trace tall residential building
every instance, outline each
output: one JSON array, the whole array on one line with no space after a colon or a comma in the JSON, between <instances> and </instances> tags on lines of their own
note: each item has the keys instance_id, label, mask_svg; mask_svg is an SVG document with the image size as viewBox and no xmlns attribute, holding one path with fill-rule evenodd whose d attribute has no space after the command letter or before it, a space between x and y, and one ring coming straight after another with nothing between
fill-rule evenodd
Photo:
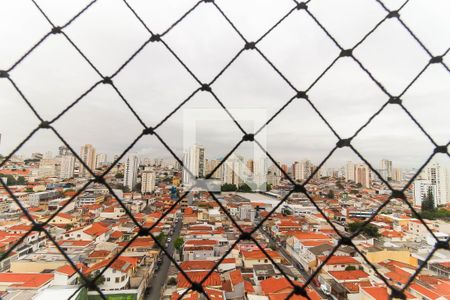
<instances>
[{"instance_id":1,"label":"tall residential building","mask_svg":"<svg viewBox=\"0 0 450 300\"><path fill-rule=\"evenodd\" d=\"M252 174L254 171L254 160L250 159L248 160L247 161L246 165L248 169Z\"/></svg>"},{"instance_id":2,"label":"tall residential building","mask_svg":"<svg viewBox=\"0 0 450 300\"><path fill-rule=\"evenodd\" d=\"M414 182L413 186L413 190L414 204L418 206L420 206L421 205L423 200L427 197L428 193L430 193L433 195L435 204L436 206L436 185L432 184L430 180L424 179L416 179Z\"/></svg>"},{"instance_id":3,"label":"tall residential building","mask_svg":"<svg viewBox=\"0 0 450 300\"><path fill-rule=\"evenodd\" d=\"M53 159L53 153L50 151L46 151L44 154L43 158L46 159Z\"/></svg>"},{"instance_id":4,"label":"tall residential building","mask_svg":"<svg viewBox=\"0 0 450 300\"><path fill-rule=\"evenodd\" d=\"M90 144L85 144L87 145L82 146L80 152L80 157L83 162L93 171L95 170L96 164L96 151L94 147ZM84 177L85 176L89 175L89 171L81 164L80 165L80 176Z\"/></svg>"},{"instance_id":5,"label":"tall residential building","mask_svg":"<svg viewBox=\"0 0 450 300\"><path fill-rule=\"evenodd\" d=\"M59 156L72 155L72 153L68 147L64 145L63 145L59 147L58 148L58 154Z\"/></svg>"},{"instance_id":6,"label":"tall residential building","mask_svg":"<svg viewBox=\"0 0 450 300\"><path fill-rule=\"evenodd\" d=\"M356 165L355 166L355 181L358 185L359 182L364 188L366 188L370 187L370 170L368 166L364 164L358 164Z\"/></svg>"},{"instance_id":7,"label":"tall residential building","mask_svg":"<svg viewBox=\"0 0 450 300\"><path fill-rule=\"evenodd\" d=\"M282 163L281 168L287 175L289 171L289 169L288 165L284 164L283 165Z\"/></svg>"},{"instance_id":8,"label":"tall residential building","mask_svg":"<svg viewBox=\"0 0 450 300\"><path fill-rule=\"evenodd\" d=\"M380 169L380 173L382 177L386 180L392 179L392 161L386 159L382 159L381 162Z\"/></svg>"},{"instance_id":9,"label":"tall residential building","mask_svg":"<svg viewBox=\"0 0 450 300\"><path fill-rule=\"evenodd\" d=\"M150 193L154 191L155 187L155 173L150 171L145 171L142 173L141 184L141 193Z\"/></svg>"},{"instance_id":10,"label":"tall residential building","mask_svg":"<svg viewBox=\"0 0 450 300\"><path fill-rule=\"evenodd\" d=\"M267 183L273 185L277 185L280 183L281 179L281 172L278 168L278 167L273 164L268 168L267 177Z\"/></svg>"},{"instance_id":11,"label":"tall residential building","mask_svg":"<svg viewBox=\"0 0 450 300\"><path fill-rule=\"evenodd\" d=\"M41 159L39 163L38 174L39 177L55 177L58 175L59 171L59 166L57 163L56 159Z\"/></svg>"},{"instance_id":12,"label":"tall residential building","mask_svg":"<svg viewBox=\"0 0 450 300\"><path fill-rule=\"evenodd\" d=\"M392 171L392 180L395 181L399 182L403 180L402 170L399 168L393 168Z\"/></svg>"},{"instance_id":13,"label":"tall residential building","mask_svg":"<svg viewBox=\"0 0 450 300\"><path fill-rule=\"evenodd\" d=\"M425 171L425 175L426 179L430 181L434 185L436 186L435 205L443 205L449 202L450 195L448 190L449 186L449 177L448 170L436 162L426 167Z\"/></svg>"},{"instance_id":14,"label":"tall residential building","mask_svg":"<svg viewBox=\"0 0 450 300\"><path fill-rule=\"evenodd\" d=\"M60 171L59 178L62 179L66 179L71 178L74 176L75 158L73 155L63 155L59 157L60 161Z\"/></svg>"},{"instance_id":15,"label":"tall residential building","mask_svg":"<svg viewBox=\"0 0 450 300\"><path fill-rule=\"evenodd\" d=\"M312 163L308 160L303 160L299 162L298 161L294 162L293 167L292 166L293 172L294 180L298 181L302 181L305 180L311 175L313 167Z\"/></svg>"},{"instance_id":16,"label":"tall residential building","mask_svg":"<svg viewBox=\"0 0 450 300\"><path fill-rule=\"evenodd\" d=\"M207 170L206 174L210 174L220 163L220 160L219 160L212 159L207 161ZM211 178L217 179L221 179L223 171L223 169L222 165L213 173Z\"/></svg>"},{"instance_id":17,"label":"tall residential building","mask_svg":"<svg viewBox=\"0 0 450 300\"><path fill-rule=\"evenodd\" d=\"M137 177L139 165L139 160L137 156L133 154L130 154L126 159L124 165L125 165L124 172L124 186L126 186L131 190L134 188L137 182Z\"/></svg>"},{"instance_id":18,"label":"tall residential building","mask_svg":"<svg viewBox=\"0 0 450 300\"><path fill-rule=\"evenodd\" d=\"M345 180L348 181L355 181L355 166L353 162L349 161L348 161L345 166L345 171L344 169L345 176Z\"/></svg>"},{"instance_id":19,"label":"tall residential building","mask_svg":"<svg viewBox=\"0 0 450 300\"><path fill-rule=\"evenodd\" d=\"M43 154L38 152L35 152L31 154L31 159L35 160L39 160L43 159Z\"/></svg>"},{"instance_id":20,"label":"tall residential building","mask_svg":"<svg viewBox=\"0 0 450 300\"><path fill-rule=\"evenodd\" d=\"M96 168L99 168L107 164L107 154L105 153L100 153L96 155Z\"/></svg>"},{"instance_id":21,"label":"tall residential building","mask_svg":"<svg viewBox=\"0 0 450 300\"><path fill-rule=\"evenodd\" d=\"M244 179L247 179L248 173L242 157L237 157L239 156L232 155L224 162L223 167L223 175L222 182L229 184L233 184L239 187L244 181Z\"/></svg>"},{"instance_id":22,"label":"tall residential building","mask_svg":"<svg viewBox=\"0 0 450 300\"><path fill-rule=\"evenodd\" d=\"M203 177L206 175L205 156L205 150L203 146L199 145L193 145L184 153L183 162L184 166L183 171L183 184L186 186L191 186L194 182L196 177ZM184 169L187 168L192 174L192 175ZM191 178L194 176L195 178Z\"/></svg>"}]
</instances>

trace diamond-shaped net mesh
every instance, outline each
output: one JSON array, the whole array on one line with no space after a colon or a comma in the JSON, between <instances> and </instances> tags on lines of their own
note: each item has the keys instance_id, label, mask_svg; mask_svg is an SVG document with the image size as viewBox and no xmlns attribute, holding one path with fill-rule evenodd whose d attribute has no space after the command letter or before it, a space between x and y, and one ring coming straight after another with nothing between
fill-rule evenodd
<instances>
[{"instance_id":1,"label":"diamond-shaped net mesh","mask_svg":"<svg viewBox=\"0 0 450 300\"><path fill-rule=\"evenodd\" d=\"M211 299L202 285L237 244L245 240L253 242L288 281L293 286L288 298L298 295L311 299L306 289L339 247L345 245L354 248L379 277L391 290L391 297L406 298L405 291L410 285L438 249L448 249L448 240L444 241L440 240L406 199L405 192L436 154L441 153L448 156L448 144L439 145L403 104L402 97L426 71L431 65L436 64L449 71L444 59L450 48L443 53L432 53L401 18L401 11L409 1L405 1L397 10L390 11L381 0L374 0L384 11L384 17L357 42L350 48L344 48L329 30L309 8L310 1L302 2L293 1L291 9L256 40L249 41L234 22L214 0L199 1L162 32L154 32L145 22L131 4L124 0L124 9L128 9L148 34L148 38L126 61L110 74L103 74L70 36L66 31L82 15L89 11L97 1L91 2L64 24L55 24L38 3L32 0L34 6L50 25L51 29L10 66L0 71L0 80L9 82L40 123L0 164L0 169L39 131L51 131L63 143L90 174L92 178L45 222L36 221L9 187L0 180L2 186L32 224L32 228L1 256L3 261L31 232L41 232L49 239L81 277L83 285L98 292L102 298L106 297L95 282L138 237L149 235L168 257L181 274L183 274L191 286L178 298L182 298L191 291L196 291ZM209 192L211 198L216 202L240 233L236 241L202 280L195 282L191 279L151 231L188 196L190 189L177 199L152 226L146 227L138 221L116 194L105 179L105 175L110 172L138 141L146 135L153 135L183 167L185 171L192 174L158 132L159 128L198 93L209 93L231 119L242 134L242 138L206 178L210 178L242 143L254 143L263 150L271 161L290 182L293 187L274 208L260 220L259 224L250 230L242 229L214 193ZM103 184L117 200L128 216L139 230L94 278L88 278L77 266L48 231L46 225L88 187L92 183ZM142 131L126 149L115 160L109 168L101 174L95 174L52 124L57 121L100 85L109 86L120 98L142 127ZM303 193L339 236L339 240L328 256L301 286L291 279L254 236L274 213L293 193ZM349 148L377 175L385 186L390 189L392 195L363 224L357 231L350 235L342 234L309 193L305 187L338 148ZM391 284L353 243L352 239L360 234L366 225L371 222L384 207L394 198L404 202L408 206L412 213L423 225L436 242L433 249L401 289ZM73 47L77 52L100 78L51 120L44 119L21 89L21 83L14 79L14 71L24 60L45 43L51 35L62 35L67 42L67 47ZM186 99L180 99L179 105L158 123L152 127L146 124L115 83L116 76L142 51L156 43L160 43L180 64L199 85ZM387 106L398 106L434 146L434 150L401 190L394 189L391 185L354 146L352 142L359 133L370 124L375 117L383 113ZM288 110L295 99L306 102L339 141L304 182L300 184L293 179L266 150L258 140L258 134L269 124L277 118L282 111ZM259 129L254 132L247 132L234 117L214 90L214 84L236 61L244 51L254 51L263 59L290 88L291 98ZM313 102L309 93L319 81L344 57L352 59L385 96L385 102L352 136L341 137ZM298 89L280 69L263 53L258 45L276 28L288 20L295 13L303 13L337 48L339 53L305 89ZM202 82L197 75L165 39L166 35L177 27L185 18L204 5L212 6L217 12L214 17L223 19L242 41L242 47L210 82ZM380 83L368 67L363 64L354 54L381 25L389 19L395 19L405 31L429 56L428 63L405 85L400 93L393 94Z\"/></svg>"}]
</instances>

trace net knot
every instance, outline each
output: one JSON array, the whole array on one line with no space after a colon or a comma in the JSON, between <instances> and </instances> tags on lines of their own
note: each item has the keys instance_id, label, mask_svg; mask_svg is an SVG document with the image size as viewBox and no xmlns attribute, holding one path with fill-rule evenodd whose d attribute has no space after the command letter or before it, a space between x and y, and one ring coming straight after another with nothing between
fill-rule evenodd
<instances>
[{"instance_id":1,"label":"net knot","mask_svg":"<svg viewBox=\"0 0 450 300\"><path fill-rule=\"evenodd\" d=\"M245 134L243 137L243 141L254 141L254 134Z\"/></svg>"},{"instance_id":2,"label":"net knot","mask_svg":"<svg viewBox=\"0 0 450 300\"><path fill-rule=\"evenodd\" d=\"M434 150L434 153L442 153L446 154L447 152L447 146L445 145L439 145L441 146L437 146Z\"/></svg>"},{"instance_id":3,"label":"net knot","mask_svg":"<svg viewBox=\"0 0 450 300\"><path fill-rule=\"evenodd\" d=\"M251 239L251 235L250 232L243 232L242 234L241 232L240 239L243 240L249 240Z\"/></svg>"},{"instance_id":4,"label":"net knot","mask_svg":"<svg viewBox=\"0 0 450 300\"><path fill-rule=\"evenodd\" d=\"M391 196L392 198L405 199L406 199L404 192L400 190L393 190Z\"/></svg>"},{"instance_id":5,"label":"net knot","mask_svg":"<svg viewBox=\"0 0 450 300\"><path fill-rule=\"evenodd\" d=\"M308 96L306 92L304 91L298 91L296 95L296 98L299 98L308 99Z\"/></svg>"},{"instance_id":6,"label":"net knot","mask_svg":"<svg viewBox=\"0 0 450 300\"><path fill-rule=\"evenodd\" d=\"M7 78L9 77L9 73L7 71L1 70L0 71L0 78Z\"/></svg>"},{"instance_id":7,"label":"net knot","mask_svg":"<svg viewBox=\"0 0 450 300\"><path fill-rule=\"evenodd\" d=\"M105 84L112 84L112 79L110 77L106 76L105 78L104 76L102 83Z\"/></svg>"},{"instance_id":8,"label":"net knot","mask_svg":"<svg viewBox=\"0 0 450 300\"><path fill-rule=\"evenodd\" d=\"M390 11L387 16L387 18L398 18L400 16L398 11Z\"/></svg>"},{"instance_id":9,"label":"net knot","mask_svg":"<svg viewBox=\"0 0 450 300\"><path fill-rule=\"evenodd\" d=\"M61 27L57 26L56 26L52 28L51 33L54 34L60 34L62 31Z\"/></svg>"},{"instance_id":10,"label":"net knot","mask_svg":"<svg viewBox=\"0 0 450 300\"><path fill-rule=\"evenodd\" d=\"M154 128L150 127L147 127L149 128L145 128L143 131L143 134L146 135L153 135L154 133Z\"/></svg>"},{"instance_id":11,"label":"net knot","mask_svg":"<svg viewBox=\"0 0 450 300\"><path fill-rule=\"evenodd\" d=\"M153 34L150 39L151 42L156 42L161 40L161 36L158 34Z\"/></svg>"},{"instance_id":12,"label":"net knot","mask_svg":"<svg viewBox=\"0 0 450 300\"><path fill-rule=\"evenodd\" d=\"M305 11L308 7L306 3L305 2L301 2L297 4L296 9L298 10L305 9Z\"/></svg>"},{"instance_id":13,"label":"net knot","mask_svg":"<svg viewBox=\"0 0 450 300\"><path fill-rule=\"evenodd\" d=\"M351 57L353 55L352 51L354 50L352 49L345 49L341 51L340 56L341 57Z\"/></svg>"},{"instance_id":14,"label":"net knot","mask_svg":"<svg viewBox=\"0 0 450 300\"><path fill-rule=\"evenodd\" d=\"M341 139L336 143L338 144L336 144L338 148L349 147L350 147L351 143L351 138L346 138L348 139Z\"/></svg>"},{"instance_id":15,"label":"net knot","mask_svg":"<svg viewBox=\"0 0 450 300\"><path fill-rule=\"evenodd\" d=\"M48 121L42 121L40 125L38 126L42 129L49 129L50 127L50 122Z\"/></svg>"},{"instance_id":16,"label":"net knot","mask_svg":"<svg viewBox=\"0 0 450 300\"><path fill-rule=\"evenodd\" d=\"M393 96L395 97L391 97L388 102L391 104L396 104L400 105L402 102L402 101L399 97Z\"/></svg>"},{"instance_id":17,"label":"net knot","mask_svg":"<svg viewBox=\"0 0 450 300\"><path fill-rule=\"evenodd\" d=\"M211 88L209 84L204 83L203 85L202 83L201 89L202 91L206 91L211 92Z\"/></svg>"},{"instance_id":18,"label":"net knot","mask_svg":"<svg viewBox=\"0 0 450 300\"><path fill-rule=\"evenodd\" d=\"M246 46L244 47L246 50L255 49L255 44L256 46L255 42L248 42L244 45Z\"/></svg>"}]
</instances>

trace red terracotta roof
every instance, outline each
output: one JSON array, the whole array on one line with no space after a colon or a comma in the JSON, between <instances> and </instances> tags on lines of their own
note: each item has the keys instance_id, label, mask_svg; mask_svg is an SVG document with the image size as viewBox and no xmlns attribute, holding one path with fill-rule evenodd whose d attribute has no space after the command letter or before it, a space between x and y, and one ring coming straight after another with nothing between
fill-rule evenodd
<instances>
[{"instance_id":1,"label":"red terracotta roof","mask_svg":"<svg viewBox=\"0 0 450 300\"><path fill-rule=\"evenodd\" d=\"M364 292L368 294L372 297L377 300L387 300L389 299L389 295L386 287L361 287Z\"/></svg>"},{"instance_id":2,"label":"red terracotta roof","mask_svg":"<svg viewBox=\"0 0 450 300\"><path fill-rule=\"evenodd\" d=\"M434 300L440 297L440 295L436 293L432 290L423 286L423 285L416 283L412 283L410 286L410 290L414 290L415 292L420 294L424 296L428 299Z\"/></svg>"},{"instance_id":3,"label":"red terracotta roof","mask_svg":"<svg viewBox=\"0 0 450 300\"><path fill-rule=\"evenodd\" d=\"M240 270L238 269L231 272L230 273L231 284L236 285L242 283L244 280L242 276L242 274Z\"/></svg>"},{"instance_id":4,"label":"red terracotta roof","mask_svg":"<svg viewBox=\"0 0 450 300\"><path fill-rule=\"evenodd\" d=\"M92 236L99 236L109 231L109 229L101 224L99 223L93 223L89 228L83 231L85 233Z\"/></svg>"},{"instance_id":5,"label":"red terracotta roof","mask_svg":"<svg viewBox=\"0 0 450 300\"><path fill-rule=\"evenodd\" d=\"M297 239L302 240L323 240L330 239L330 237L329 236L322 233L301 232L300 232L295 232L291 234L297 238Z\"/></svg>"},{"instance_id":6,"label":"red terracotta roof","mask_svg":"<svg viewBox=\"0 0 450 300\"><path fill-rule=\"evenodd\" d=\"M213 240L203 239L201 240L189 240L185 242L185 245L214 245L218 244L218 242L217 240Z\"/></svg>"},{"instance_id":7,"label":"red terracotta roof","mask_svg":"<svg viewBox=\"0 0 450 300\"><path fill-rule=\"evenodd\" d=\"M212 269L215 265L215 263L214 261L202 260L196 260L194 261L183 261L180 265L180 267L184 270L188 271L193 270L208 270Z\"/></svg>"},{"instance_id":8,"label":"red terracotta roof","mask_svg":"<svg viewBox=\"0 0 450 300\"><path fill-rule=\"evenodd\" d=\"M284 292L288 293L292 290L292 286L286 278L274 278L273 277L260 281L260 283L261 289L264 295L266 295L278 293L284 293Z\"/></svg>"},{"instance_id":9,"label":"red terracotta roof","mask_svg":"<svg viewBox=\"0 0 450 300\"><path fill-rule=\"evenodd\" d=\"M258 249L259 250L241 250L241 253L244 259L248 259L252 260L257 259L267 259L266 255L262 251ZM280 259L281 257L281 255L277 252L270 249L265 249L265 250L270 257L274 259Z\"/></svg>"},{"instance_id":10,"label":"red terracotta roof","mask_svg":"<svg viewBox=\"0 0 450 300\"><path fill-rule=\"evenodd\" d=\"M355 280L366 279L370 276L367 273L361 270L347 270L345 271L330 271L329 274L338 280Z\"/></svg>"},{"instance_id":11,"label":"red terracotta roof","mask_svg":"<svg viewBox=\"0 0 450 300\"><path fill-rule=\"evenodd\" d=\"M112 238L117 239L123 236L123 233L120 231L115 231L109 236Z\"/></svg>"},{"instance_id":12,"label":"red terracotta roof","mask_svg":"<svg viewBox=\"0 0 450 300\"><path fill-rule=\"evenodd\" d=\"M246 292L249 293L254 293L254 289L252 285L249 281L245 280L244 281L244 287Z\"/></svg>"},{"instance_id":13,"label":"red terracotta roof","mask_svg":"<svg viewBox=\"0 0 450 300\"><path fill-rule=\"evenodd\" d=\"M212 272L210 276L205 281L202 286L208 287L212 287L216 286L218 287L222 286L221 279L219 273L215 272ZM194 282L199 282L203 280L207 275L210 271L189 271L185 274ZM182 273L178 273L177 278L177 287L180 288L187 288L191 286L189 282L184 276Z\"/></svg>"},{"instance_id":14,"label":"red terracotta roof","mask_svg":"<svg viewBox=\"0 0 450 300\"><path fill-rule=\"evenodd\" d=\"M111 254L111 252L106 250L94 250L96 251L92 251L89 255L88 258L105 258Z\"/></svg>"},{"instance_id":15,"label":"red terracotta roof","mask_svg":"<svg viewBox=\"0 0 450 300\"><path fill-rule=\"evenodd\" d=\"M28 169L2 169L1 171L0 169L0 174L7 175L13 175L24 176L28 176L30 174L30 170Z\"/></svg>"},{"instance_id":16,"label":"red terracotta roof","mask_svg":"<svg viewBox=\"0 0 450 300\"><path fill-rule=\"evenodd\" d=\"M92 243L92 241L82 240L62 240L58 241L58 244L63 247L70 247L68 246L75 247L85 247L90 244Z\"/></svg>"},{"instance_id":17,"label":"red terracotta roof","mask_svg":"<svg viewBox=\"0 0 450 300\"><path fill-rule=\"evenodd\" d=\"M109 268L114 269L123 273L127 273L133 266L134 265L127 260L122 257L118 257L109 267ZM106 267L109 263L111 259L107 259L95 264L88 269L87 273L90 273L97 270L101 270Z\"/></svg>"},{"instance_id":18,"label":"red terracotta roof","mask_svg":"<svg viewBox=\"0 0 450 300\"><path fill-rule=\"evenodd\" d=\"M70 277L76 273L78 272L69 264L67 264L65 265L60 267L55 270L55 272L57 272L65 274ZM82 273L83 271L86 267L85 265L81 263L77 263L76 266Z\"/></svg>"},{"instance_id":19,"label":"red terracotta roof","mask_svg":"<svg viewBox=\"0 0 450 300\"><path fill-rule=\"evenodd\" d=\"M289 293L279 293L277 294L270 294L269 297L270 300L285 300L291 294ZM310 300L320 300L322 299L319 294L315 291L311 289L306 289L308 295ZM308 299L302 296L297 295L293 295L288 299L297 300L304 300Z\"/></svg>"},{"instance_id":20,"label":"red terracotta roof","mask_svg":"<svg viewBox=\"0 0 450 300\"><path fill-rule=\"evenodd\" d=\"M0 283L10 283L12 287L32 289L36 289L40 288L54 279L54 274L44 273L0 273Z\"/></svg>"}]
</instances>

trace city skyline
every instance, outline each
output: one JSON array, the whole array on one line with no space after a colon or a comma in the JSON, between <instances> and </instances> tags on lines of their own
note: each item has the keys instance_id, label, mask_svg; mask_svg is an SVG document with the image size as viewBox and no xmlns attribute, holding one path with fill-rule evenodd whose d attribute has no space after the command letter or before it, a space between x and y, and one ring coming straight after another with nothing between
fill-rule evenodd
<instances>
[{"instance_id":1,"label":"city skyline","mask_svg":"<svg viewBox=\"0 0 450 300\"><path fill-rule=\"evenodd\" d=\"M238 1L216 0L92 0L70 1L35 0L29 1L0 1L0 42L0 83L0 299L68 299L89 300L116 298L144 300L205 299L227 300L334 299L370 300L405 299L450 299L450 162L449 158L450 96L449 0L252 0Z\"/></svg>"}]
</instances>

